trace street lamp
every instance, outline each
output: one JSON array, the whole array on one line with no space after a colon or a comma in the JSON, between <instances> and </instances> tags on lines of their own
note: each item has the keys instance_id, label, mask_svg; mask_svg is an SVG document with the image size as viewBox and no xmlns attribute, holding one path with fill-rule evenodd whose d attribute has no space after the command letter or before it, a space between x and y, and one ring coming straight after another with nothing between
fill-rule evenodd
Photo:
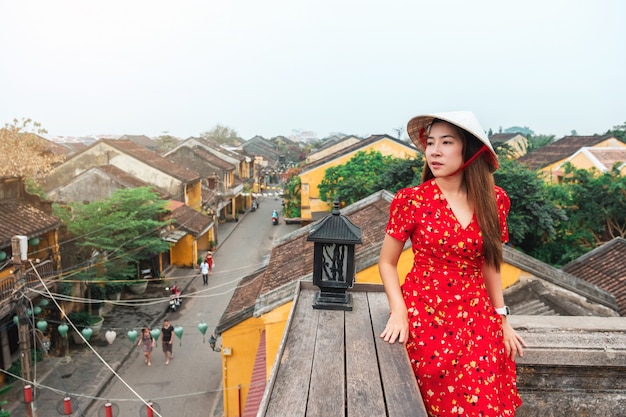
<instances>
[{"instance_id":1,"label":"street lamp","mask_svg":"<svg viewBox=\"0 0 626 417\"><path fill-rule=\"evenodd\" d=\"M353 286L355 271L355 244L361 244L361 229L354 224L339 212L339 202L336 200L331 214L327 216L311 229L307 241L314 241L314 248L313 283L321 289L315 296L313 308L319 309L352 311L352 295L345 291Z\"/></svg>"}]
</instances>

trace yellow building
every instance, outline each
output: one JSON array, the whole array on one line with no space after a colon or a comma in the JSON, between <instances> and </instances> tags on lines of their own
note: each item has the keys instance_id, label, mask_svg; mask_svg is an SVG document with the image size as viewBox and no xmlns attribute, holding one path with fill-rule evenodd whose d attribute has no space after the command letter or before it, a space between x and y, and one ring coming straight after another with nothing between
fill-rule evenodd
<instances>
[{"instance_id":1,"label":"yellow building","mask_svg":"<svg viewBox=\"0 0 626 417\"><path fill-rule=\"evenodd\" d=\"M240 417L244 415L255 415L279 350L286 324L292 308L298 280L311 280L313 268L313 243L306 241L312 225L307 225L274 244L269 265L256 273L242 279L222 317L216 331L221 337L223 367L224 417ZM382 284L377 269L378 258L387 223L389 207L393 195L386 191L380 191L342 210L342 214L362 230L362 245L356 245L356 283ZM571 283L575 278L505 246L502 270L504 289L516 283L540 281L546 285L557 286L561 285L571 291L578 291L574 297L596 300L606 300L600 308L607 315L615 314L616 305L607 293L583 282ZM400 276L404 277L409 271L413 262L411 247L407 244L399 262Z\"/></svg>"},{"instance_id":2,"label":"yellow building","mask_svg":"<svg viewBox=\"0 0 626 417\"><path fill-rule=\"evenodd\" d=\"M589 159L590 154L588 150L593 149L609 148L613 149L626 148L626 144L612 135L594 136L567 136L552 143L527 154L517 159L518 162L527 166L531 169L540 171L546 181L555 183L561 181L563 176L563 167L565 163L570 162L577 168L586 169L594 164ZM573 157L583 149L587 149L585 154Z\"/></svg>"},{"instance_id":3,"label":"yellow building","mask_svg":"<svg viewBox=\"0 0 626 417\"><path fill-rule=\"evenodd\" d=\"M322 180L327 169L333 167L347 163L357 152L364 151L377 151L386 156L388 155L398 158L416 157L417 151L415 147L387 135L375 135L357 142L333 153L318 159L313 162L302 167L299 176L301 180L301 218L305 223L318 219L330 211L332 202L326 202L321 200L318 187Z\"/></svg>"}]
</instances>

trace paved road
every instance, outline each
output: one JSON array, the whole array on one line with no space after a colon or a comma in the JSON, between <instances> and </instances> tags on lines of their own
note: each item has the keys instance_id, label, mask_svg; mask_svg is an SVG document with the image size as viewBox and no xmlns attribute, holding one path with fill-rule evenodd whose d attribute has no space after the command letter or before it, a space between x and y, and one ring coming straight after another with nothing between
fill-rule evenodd
<instances>
[{"instance_id":1,"label":"paved road","mask_svg":"<svg viewBox=\"0 0 626 417\"><path fill-rule=\"evenodd\" d=\"M153 353L152 365L147 367L139 350L131 354L119 374L124 381L114 380L100 397L107 398L119 407L119 416L129 416L146 415L138 396L159 404L161 417L222 416L221 355L209 348L208 337L217 324L232 295L234 289L240 279L263 266L268 260L273 240L297 229L300 225L287 225L282 222L277 226L271 225L271 212L275 209L281 210L280 201L273 198L264 198L256 212L249 212L241 219L227 239L223 241L214 256L215 267L208 286L203 286L201 278L196 271L185 270L185 275L178 278L179 285L188 286L184 293L186 297L181 309L174 313L168 313L167 317L174 326L182 326L184 330L183 337L174 341L174 359L166 366L160 343ZM209 327L204 341L197 324L204 321ZM102 408L102 402L94 405L87 415L97 415L93 408Z\"/></svg>"}]
</instances>

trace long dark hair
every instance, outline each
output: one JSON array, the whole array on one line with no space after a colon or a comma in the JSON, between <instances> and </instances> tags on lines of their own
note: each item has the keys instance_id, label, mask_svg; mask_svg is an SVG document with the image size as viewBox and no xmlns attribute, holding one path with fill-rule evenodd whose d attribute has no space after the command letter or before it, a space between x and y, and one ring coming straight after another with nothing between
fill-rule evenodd
<instances>
[{"instance_id":1,"label":"long dark hair","mask_svg":"<svg viewBox=\"0 0 626 417\"><path fill-rule=\"evenodd\" d=\"M495 181L487 158L481 155L469 164L463 171L462 185L467 189L468 200L473 208L483 239L483 252L486 264L494 267L498 272L503 259L500 226L495 193L494 191ZM435 119L431 125L438 123L447 123L457 130L463 142L463 160L467 161L485 145L471 134L463 129L442 120ZM435 178L427 163L425 163L422 178L423 182Z\"/></svg>"}]
</instances>

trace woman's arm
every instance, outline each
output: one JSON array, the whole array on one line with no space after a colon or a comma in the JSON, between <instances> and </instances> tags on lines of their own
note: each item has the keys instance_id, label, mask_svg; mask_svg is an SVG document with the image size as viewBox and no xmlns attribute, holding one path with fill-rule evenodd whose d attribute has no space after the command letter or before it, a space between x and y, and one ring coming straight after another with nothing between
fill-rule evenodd
<instances>
[{"instance_id":1,"label":"woman's arm","mask_svg":"<svg viewBox=\"0 0 626 417\"><path fill-rule=\"evenodd\" d=\"M384 330L380 336L387 342L394 343L397 339L399 343L405 343L408 338L408 318L406 305L401 290L397 268L398 261L404 247L404 242L396 239L386 234L383 242L378 265L380 275L383 283L390 307L390 317Z\"/></svg>"},{"instance_id":2,"label":"woman's arm","mask_svg":"<svg viewBox=\"0 0 626 417\"><path fill-rule=\"evenodd\" d=\"M484 281L487 292L492 304L496 308L500 308L505 306L503 295L501 275L494 267L485 265L483 268ZM509 324L507 316L501 315L504 338L505 352L508 357L515 361L516 353L523 357L523 347L527 346L525 342Z\"/></svg>"}]
</instances>

